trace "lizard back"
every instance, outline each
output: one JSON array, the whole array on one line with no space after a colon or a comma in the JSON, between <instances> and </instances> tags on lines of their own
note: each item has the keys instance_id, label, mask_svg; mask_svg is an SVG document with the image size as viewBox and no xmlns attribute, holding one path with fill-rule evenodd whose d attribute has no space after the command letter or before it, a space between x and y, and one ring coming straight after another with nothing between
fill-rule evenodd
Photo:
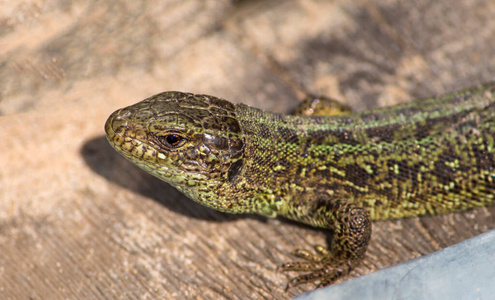
<instances>
[{"instance_id":1,"label":"lizard back","mask_svg":"<svg viewBox=\"0 0 495 300\"><path fill-rule=\"evenodd\" d=\"M435 98L430 98L395 106L358 113L326 117L307 117L276 114L241 105L236 105L236 114L245 138L244 163L242 175L244 194L270 202L272 207L280 207L277 203L290 201L291 208L302 206L309 199L323 195L333 198L345 198L368 210L372 219L396 218L449 212L485 205L492 202L495 188L495 161L494 157L495 119L495 84L490 84ZM293 214L290 209L281 214ZM267 194L276 196L270 198Z\"/></svg>"}]
</instances>

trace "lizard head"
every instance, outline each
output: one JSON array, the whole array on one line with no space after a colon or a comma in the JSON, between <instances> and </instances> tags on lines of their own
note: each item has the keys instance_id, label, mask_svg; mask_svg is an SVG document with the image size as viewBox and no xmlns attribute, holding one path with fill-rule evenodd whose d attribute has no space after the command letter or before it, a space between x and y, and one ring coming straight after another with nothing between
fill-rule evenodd
<instances>
[{"instance_id":1,"label":"lizard head","mask_svg":"<svg viewBox=\"0 0 495 300\"><path fill-rule=\"evenodd\" d=\"M210 198L219 197L229 183L234 181L241 170L243 165L244 142L240 125L236 118L234 105L228 101L211 96L177 92L164 92L146 99L138 103L116 111L109 117L105 125L107 139L115 150L146 171L172 185L192 199L208 206L226 211L225 207L218 207Z\"/></svg>"}]
</instances>

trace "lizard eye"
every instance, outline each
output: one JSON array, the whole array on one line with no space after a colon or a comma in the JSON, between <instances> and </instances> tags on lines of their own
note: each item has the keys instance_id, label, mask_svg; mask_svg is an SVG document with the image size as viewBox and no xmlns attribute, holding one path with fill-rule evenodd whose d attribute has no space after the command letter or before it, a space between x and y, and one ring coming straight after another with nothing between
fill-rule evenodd
<instances>
[{"instance_id":1,"label":"lizard eye","mask_svg":"<svg viewBox=\"0 0 495 300\"><path fill-rule=\"evenodd\" d=\"M173 133L175 134L170 134L158 137L162 142L164 145L170 148L177 148L183 145L186 141L186 139L180 135Z\"/></svg>"}]
</instances>

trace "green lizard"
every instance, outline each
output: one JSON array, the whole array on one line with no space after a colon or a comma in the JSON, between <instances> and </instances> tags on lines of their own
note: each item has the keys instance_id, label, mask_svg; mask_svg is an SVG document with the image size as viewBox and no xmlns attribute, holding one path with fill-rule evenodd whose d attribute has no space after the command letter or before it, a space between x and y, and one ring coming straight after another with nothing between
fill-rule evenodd
<instances>
[{"instance_id":1,"label":"green lizard","mask_svg":"<svg viewBox=\"0 0 495 300\"><path fill-rule=\"evenodd\" d=\"M270 217L281 216L313 226L333 230L333 243L330 249L320 246L315 247L315 254L305 250L297 250L295 255L303 261L282 264L282 270L304 272L288 282L288 287L307 282L317 282L319 286L327 285L351 271L364 257L371 234L371 220L378 220L444 213L488 205L494 202L495 178L495 82L443 96L357 113L347 113L345 107L336 108L344 114L329 116L314 116L326 108L325 104L314 107L308 105L299 111L313 111L313 116L275 114L210 96L176 92L165 92L151 97L131 106L116 111L108 119L105 126L108 141L121 154L144 170L169 183L195 201L220 211L234 213L256 213Z\"/></svg>"}]
</instances>

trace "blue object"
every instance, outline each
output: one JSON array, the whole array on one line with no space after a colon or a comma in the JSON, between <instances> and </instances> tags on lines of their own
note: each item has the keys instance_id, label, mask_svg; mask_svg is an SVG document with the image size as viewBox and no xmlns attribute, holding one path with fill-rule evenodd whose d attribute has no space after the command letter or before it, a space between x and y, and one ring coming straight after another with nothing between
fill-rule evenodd
<instances>
[{"instance_id":1,"label":"blue object","mask_svg":"<svg viewBox=\"0 0 495 300\"><path fill-rule=\"evenodd\" d=\"M446 299L495 299L495 229L475 237L428 255L360 277L299 296L296 300L367 299L378 299L382 300L391 299L434 299L439 300Z\"/></svg>"}]
</instances>

